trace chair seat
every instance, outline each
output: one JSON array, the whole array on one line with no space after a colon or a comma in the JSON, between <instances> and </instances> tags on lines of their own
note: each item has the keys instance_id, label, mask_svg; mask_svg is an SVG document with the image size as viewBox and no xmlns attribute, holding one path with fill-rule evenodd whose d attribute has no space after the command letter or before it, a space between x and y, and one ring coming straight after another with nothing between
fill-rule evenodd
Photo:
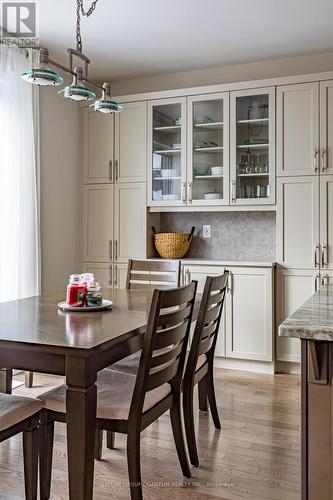
<instances>
[{"instance_id":1,"label":"chair seat","mask_svg":"<svg viewBox=\"0 0 333 500\"><path fill-rule=\"evenodd\" d=\"M132 374L136 374L138 369L139 364L141 355L141 351L139 351L109 366L106 370L115 370L123 373ZM198 357L196 371L206 362L206 355L204 354ZM189 353L187 350L186 359L185 366L186 366Z\"/></svg>"},{"instance_id":2,"label":"chair seat","mask_svg":"<svg viewBox=\"0 0 333 500\"><path fill-rule=\"evenodd\" d=\"M42 409L42 403L40 400L31 398L11 395L0 393L0 431L7 429L21 422L35 414Z\"/></svg>"},{"instance_id":3,"label":"chair seat","mask_svg":"<svg viewBox=\"0 0 333 500\"><path fill-rule=\"evenodd\" d=\"M120 420L127 420L129 415L129 411L133 392L137 376L108 369L105 369L98 373L97 382L97 418L101 419ZM54 389L40 395L39 398L42 402L44 407L48 410L62 413L66 413L66 385L62 385ZM143 412L147 411L171 393L171 386L167 383L151 391L147 392L144 404Z\"/></svg>"}]
</instances>

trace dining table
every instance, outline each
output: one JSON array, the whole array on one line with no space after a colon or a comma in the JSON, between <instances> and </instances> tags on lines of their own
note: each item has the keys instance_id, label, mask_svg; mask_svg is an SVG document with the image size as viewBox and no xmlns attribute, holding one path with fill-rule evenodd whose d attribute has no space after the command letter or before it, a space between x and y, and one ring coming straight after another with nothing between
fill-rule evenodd
<instances>
[{"instance_id":1,"label":"dining table","mask_svg":"<svg viewBox=\"0 0 333 500\"><path fill-rule=\"evenodd\" d=\"M2 368L0 378L0 391L10 392L12 369L38 372L65 376L67 386L66 397L66 414L69 490L69 499L74 500L89 500L93 499L94 457L94 447L96 419L97 393L96 381L98 371L141 349L145 332L153 290L140 290L104 289L104 299L113 301L112 307L103 311L64 311L57 306L63 299L63 293L47 294L8 302L0 303L0 364ZM197 296L193 318L197 316L199 295Z\"/></svg>"}]
</instances>

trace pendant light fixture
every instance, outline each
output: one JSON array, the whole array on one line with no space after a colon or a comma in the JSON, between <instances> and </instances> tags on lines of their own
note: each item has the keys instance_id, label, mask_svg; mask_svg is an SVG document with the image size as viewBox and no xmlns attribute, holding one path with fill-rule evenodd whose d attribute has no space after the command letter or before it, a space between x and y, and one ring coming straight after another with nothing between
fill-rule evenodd
<instances>
[{"instance_id":1,"label":"pendant light fixture","mask_svg":"<svg viewBox=\"0 0 333 500\"><path fill-rule=\"evenodd\" d=\"M53 66L73 76L72 84L59 91L58 94L63 97L74 101L91 100L96 99L96 93L88 87L92 87L102 92L101 99L89 106L96 111L107 113L119 112L123 109L121 105L112 100L110 83L106 82L102 86L88 79L88 71L90 60L82 51L81 25L81 14L87 18L92 14L96 7L98 0L94 0L89 9L85 11L83 5L83 0L76 0L77 4L76 37L76 50L71 48L67 49L69 57L69 67L64 66L49 58L49 51L45 48L39 48L38 63L35 68L23 73L21 76L26 81L41 86L61 85L64 81L63 77L49 67ZM74 67L74 58L80 60L80 65Z\"/></svg>"}]
</instances>

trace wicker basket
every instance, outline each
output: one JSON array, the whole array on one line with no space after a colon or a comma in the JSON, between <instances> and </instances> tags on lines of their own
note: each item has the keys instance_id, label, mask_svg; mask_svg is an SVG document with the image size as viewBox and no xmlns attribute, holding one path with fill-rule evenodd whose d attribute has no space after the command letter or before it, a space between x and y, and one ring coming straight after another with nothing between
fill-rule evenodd
<instances>
[{"instance_id":1,"label":"wicker basket","mask_svg":"<svg viewBox=\"0 0 333 500\"><path fill-rule=\"evenodd\" d=\"M160 256L165 259L179 259L184 257L189 250L192 239L192 232L190 233L160 233L154 235L154 240L156 249Z\"/></svg>"}]
</instances>

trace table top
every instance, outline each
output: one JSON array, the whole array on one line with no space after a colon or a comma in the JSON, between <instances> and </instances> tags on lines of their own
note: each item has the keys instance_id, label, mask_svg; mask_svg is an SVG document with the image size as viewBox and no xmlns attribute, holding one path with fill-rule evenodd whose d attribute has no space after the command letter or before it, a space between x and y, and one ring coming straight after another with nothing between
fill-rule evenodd
<instances>
[{"instance_id":1,"label":"table top","mask_svg":"<svg viewBox=\"0 0 333 500\"><path fill-rule=\"evenodd\" d=\"M120 342L144 332L146 325L153 291L139 291L104 289L104 299L112 300L113 304L112 309L96 312L66 312L58 309L57 304L64 299L64 292L33 297L10 302L0 303L0 348L15 346L19 343L28 346L34 344L41 347L72 348L82 350L88 350L102 345L113 340L115 345Z\"/></svg>"},{"instance_id":2,"label":"table top","mask_svg":"<svg viewBox=\"0 0 333 500\"><path fill-rule=\"evenodd\" d=\"M333 341L333 285L328 285L321 288L311 296L309 300L297 310L279 326L279 336L291 337L312 340Z\"/></svg>"}]
</instances>

